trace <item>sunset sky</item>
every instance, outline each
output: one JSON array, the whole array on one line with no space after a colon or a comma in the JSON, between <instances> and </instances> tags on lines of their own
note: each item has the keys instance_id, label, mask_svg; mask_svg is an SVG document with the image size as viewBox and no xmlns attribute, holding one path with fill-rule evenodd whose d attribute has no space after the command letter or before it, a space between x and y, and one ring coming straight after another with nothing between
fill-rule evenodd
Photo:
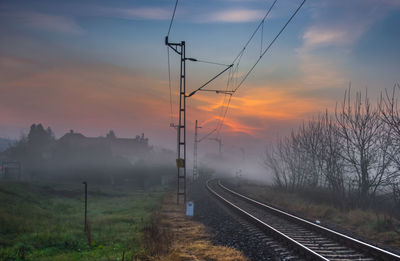
<instances>
[{"instance_id":1,"label":"sunset sky","mask_svg":"<svg viewBox=\"0 0 400 261\"><path fill-rule=\"evenodd\" d=\"M112 128L119 137L131 137L144 132L152 144L175 149L176 132L168 126L171 122L167 62L167 49L164 43L175 2L174 0L129 0L69 1L59 0L13 1L2 0L0 6L0 137L17 138L28 131L30 124L39 122L52 127L57 137L72 129L89 136L105 135ZM400 81L400 0L308 0L295 18L234 96L221 133L226 150L242 147L256 148L261 151L274 137L288 132L292 128L326 108L332 109L341 98L350 81L354 89L367 90L372 99L382 90L391 88ZM180 0L170 36L171 41L187 41L187 56L230 65L271 4L273 0ZM197 118L202 126L201 135L215 128L223 96L204 92L198 93L188 100L188 141L192 141L194 122ZM302 1L280 0L264 24L264 48ZM203 63L187 62L188 93L220 71L224 67ZM261 34L257 34L243 57L239 74L244 75L260 52ZM177 55L171 52L171 70L173 93L173 121L176 121L177 105L177 82L179 61ZM208 88L225 89L227 74ZM205 141L207 148L217 148L213 142Z\"/></svg>"}]
</instances>

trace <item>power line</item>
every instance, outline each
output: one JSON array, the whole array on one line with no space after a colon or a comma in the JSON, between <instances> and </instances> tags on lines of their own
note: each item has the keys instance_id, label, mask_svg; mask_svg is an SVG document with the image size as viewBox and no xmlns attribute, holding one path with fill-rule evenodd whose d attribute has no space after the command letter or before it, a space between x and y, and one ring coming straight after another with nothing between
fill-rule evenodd
<instances>
[{"instance_id":1,"label":"power line","mask_svg":"<svg viewBox=\"0 0 400 261\"><path fill-rule=\"evenodd\" d=\"M230 69L229 72L226 89L221 108L218 118L217 126L216 131L218 136L222 127L229 108L232 95L236 90L228 93L229 86L232 85L233 81L235 87L238 80L238 74L240 61L243 56L245 50L260 28L261 26L263 27L264 22L277 2L277 0L275 0L272 4L259 24L246 43L237 56L236 56L231 65L228 65L200 60L196 60L198 61L212 64L230 66L215 77L218 77L228 69ZM190 96L196 92L200 90L213 80L214 78L212 80L203 85L199 88L188 95ZM233 74L231 69L237 60ZM230 98L226 99L228 94ZM228 101L226 105L225 105L227 99ZM210 134L214 132L213 130Z\"/></svg>"},{"instance_id":2,"label":"power line","mask_svg":"<svg viewBox=\"0 0 400 261\"><path fill-rule=\"evenodd\" d=\"M227 99L228 92L224 97L224 98L218 118L217 129L217 137L220 136L220 132L224 123L227 113L229 109L230 103L233 93L234 94L234 90L233 92L229 93L229 98ZM237 83L238 77L239 65L244 53L245 52L241 52L237 59L238 61L234 69L230 70L230 74L229 74L226 87L226 91L228 90L231 85L236 86L236 81ZM227 102L225 101L228 100Z\"/></svg>"},{"instance_id":3,"label":"power line","mask_svg":"<svg viewBox=\"0 0 400 261\"><path fill-rule=\"evenodd\" d=\"M171 18L171 21L170 22L168 31L167 36L168 37L170 33L173 22L175 15L178 3L178 0L176 0L174 8L173 14Z\"/></svg>"},{"instance_id":4,"label":"power line","mask_svg":"<svg viewBox=\"0 0 400 261\"><path fill-rule=\"evenodd\" d=\"M169 47L167 47L168 66L168 70L169 90L170 108L170 124L173 124L173 113L172 98L172 94L171 81L170 64L170 58Z\"/></svg>"},{"instance_id":5,"label":"power line","mask_svg":"<svg viewBox=\"0 0 400 261\"><path fill-rule=\"evenodd\" d=\"M270 7L265 15L261 21L258 25L254 32L252 34L249 39L244 46L237 56L235 58L232 63L236 63L235 62L238 58L245 50L253 38L256 34L259 29L264 22L275 5L277 1L278 0L275 0Z\"/></svg>"},{"instance_id":6,"label":"power line","mask_svg":"<svg viewBox=\"0 0 400 261\"><path fill-rule=\"evenodd\" d=\"M183 99L190 97L220 76L225 72L229 70L226 87L226 91L212 90L203 90L206 91L215 91L218 93L224 93L224 96L218 118L217 127L205 136L207 137L217 131L217 137L219 136L228 112L232 100L232 96L243 84L262 58L269 50L299 11L306 1L304 0L302 2L297 8L277 34L264 50L263 48L264 40L264 25L265 21L276 4L278 0L274 0L268 9L265 15L243 47L230 65L191 58L182 58L183 63L187 60L222 66L226 66L227 67L204 84L188 95L184 91ZM239 72L240 63L248 46L255 36L261 29L261 35L260 54L258 58L252 66L242 78ZM182 52L178 52L178 46L184 46L184 40L180 43L170 43L168 39L173 23L178 3L178 0L176 0L173 13L171 18L165 43L177 53L182 56ZM171 123L173 119L172 106L171 74L170 69L170 63L169 48L168 50L168 63L169 85L170 96L171 118ZM181 144L179 140L177 144Z\"/></svg>"},{"instance_id":7,"label":"power line","mask_svg":"<svg viewBox=\"0 0 400 261\"><path fill-rule=\"evenodd\" d=\"M264 26L264 20L262 23L261 33L261 37L260 50L260 56L261 56L263 48L263 40Z\"/></svg>"},{"instance_id":8,"label":"power line","mask_svg":"<svg viewBox=\"0 0 400 261\"><path fill-rule=\"evenodd\" d=\"M228 94L228 90L230 85L231 80L233 79L232 76L232 68L230 68L228 75L227 82L225 90L225 94L223 98L222 104L219 111L218 116L218 120L216 129L217 131L221 123L221 120L224 114L224 109L226 106L226 99ZM229 94L230 96L234 93L230 92Z\"/></svg>"},{"instance_id":9,"label":"power line","mask_svg":"<svg viewBox=\"0 0 400 261\"><path fill-rule=\"evenodd\" d=\"M268 16L272 9L276 5L277 0L275 0L272 4L268 10L266 14L257 27L237 56L235 58L233 62L234 63L238 61L235 66L233 74L231 76L232 78L228 80L227 86L233 81L235 87L230 95L227 105L226 105L224 113L221 120L218 122L217 129L217 136L220 135L221 130L228 111L229 109L230 103L232 96L239 88L244 82L259 62L262 58L268 51L278 38L295 16L304 4L306 0L303 1L288 20L275 37L270 43L264 51L262 50L263 44L263 38L264 24L265 20ZM261 42L260 55L255 63L246 74L237 86L238 77L239 65L245 51L247 47L258 31L261 26Z\"/></svg>"},{"instance_id":10,"label":"power line","mask_svg":"<svg viewBox=\"0 0 400 261\"><path fill-rule=\"evenodd\" d=\"M210 135L216 131L218 130L216 128L214 129L197 141L199 142L203 141L205 139L210 136Z\"/></svg>"},{"instance_id":11,"label":"power line","mask_svg":"<svg viewBox=\"0 0 400 261\"><path fill-rule=\"evenodd\" d=\"M232 77L232 73L233 75L232 65L229 69L228 75L227 82L225 89L225 94L223 98L222 104L218 114L218 120L216 129L216 131L221 123L221 120L223 116L224 112L225 102L226 104L226 99L228 94L228 90L230 86L230 84L233 78ZM229 93L230 97L233 93Z\"/></svg>"},{"instance_id":12,"label":"power line","mask_svg":"<svg viewBox=\"0 0 400 261\"><path fill-rule=\"evenodd\" d=\"M168 72L168 78L169 82L168 84L169 88L170 104L170 126L173 126L173 111L172 106L172 94L171 79L170 60L170 58L169 47L167 46ZM178 0L176 0L173 12L169 26L167 36L168 37L170 33L175 15L178 3Z\"/></svg>"},{"instance_id":13,"label":"power line","mask_svg":"<svg viewBox=\"0 0 400 261\"><path fill-rule=\"evenodd\" d=\"M229 108L231 99L234 92L227 93L230 86L235 86L238 78L237 75L238 75L239 65L244 53L245 52L241 52L239 56L238 56L236 60L238 60L234 69L229 71L225 93L223 101L220 112L218 118L217 126L216 131L217 129L216 137L220 136L220 132L224 123L227 112Z\"/></svg>"},{"instance_id":14,"label":"power line","mask_svg":"<svg viewBox=\"0 0 400 261\"><path fill-rule=\"evenodd\" d=\"M225 94L223 98L223 100L217 117L218 121L217 120L216 130L218 130L221 123L221 120L223 116L225 107L226 107L227 94Z\"/></svg>"},{"instance_id":15,"label":"power line","mask_svg":"<svg viewBox=\"0 0 400 261\"><path fill-rule=\"evenodd\" d=\"M259 62L261 59L270 48L285 29L287 26L292 20L304 4L306 1L307 0L303 0L302 2L296 10L288 20L275 37L270 43L264 51L260 56L255 63L247 73L239 84L234 90L235 93L243 83Z\"/></svg>"},{"instance_id":16,"label":"power line","mask_svg":"<svg viewBox=\"0 0 400 261\"><path fill-rule=\"evenodd\" d=\"M223 126L227 113L229 109L229 107L232 97L232 95L229 96L231 97L229 97L227 105L223 115L222 121L220 121L220 123L219 127L217 131L217 136L220 136L220 132Z\"/></svg>"}]
</instances>

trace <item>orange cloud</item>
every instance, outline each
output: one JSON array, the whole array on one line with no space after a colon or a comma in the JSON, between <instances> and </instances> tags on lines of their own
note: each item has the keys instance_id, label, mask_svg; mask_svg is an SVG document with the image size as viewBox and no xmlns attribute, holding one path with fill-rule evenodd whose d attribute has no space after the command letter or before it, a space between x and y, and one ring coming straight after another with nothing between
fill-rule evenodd
<instances>
[{"instance_id":1,"label":"orange cloud","mask_svg":"<svg viewBox=\"0 0 400 261\"><path fill-rule=\"evenodd\" d=\"M232 97L227 115L224 121L224 126L221 131L227 134L236 132L243 133L256 137L263 136L263 133L272 129L272 125L277 126L276 122L286 122L290 123L299 122L313 114L326 108L331 101L317 97L301 97L301 89L295 85L289 87L284 85L276 85L274 86L248 86L237 95L236 94ZM221 112L225 108L227 100L224 101L223 97L215 95L203 95L193 96L190 104L194 107L193 118L201 119L204 126L210 130L214 129L223 115Z\"/></svg>"},{"instance_id":2,"label":"orange cloud","mask_svg":"<svg viewBox=\"0 0 400 261\"><path fill-rule=\"evenodd\" d=\"M39 69L28 60L13 60L9 58L0 60L0 69L14 70L19 72L12 77L0 77L0 116L3 122L25 127L34 122L41 122L56 129L56 134L61 135L71 128L89 135L103 135L111 128L115 130L117 135L132 136L142 131L163 137L167 135L174 141L175 133L169 126L170 122L170 108L168 83L159 79L139 74L133 70L105 64L63 64ZM262 137L266 133L279 130L285 123L299 121L311 114L326 107L326 99L299 97L299 91L304 89L296 85L282 85L257 86L247 85L232 97L228 113L225 118L221 133L232 137L237 134L249 135L253 137ZM195 95L187 100L187 121L188 133L192 132L196 118L203 128L201 132L205 134L216 128L223 116L228 96L219 95L203 92ZM176 89L173 93L173 111L175 124L178 109Z\"/></svg>"}]
</instances>

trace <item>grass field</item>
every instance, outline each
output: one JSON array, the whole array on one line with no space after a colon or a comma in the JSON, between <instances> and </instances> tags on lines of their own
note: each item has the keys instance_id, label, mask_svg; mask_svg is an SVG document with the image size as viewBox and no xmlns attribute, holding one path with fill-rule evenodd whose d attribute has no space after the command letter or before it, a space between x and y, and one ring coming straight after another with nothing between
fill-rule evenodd
<instances>
[{"instance_id":1,"label":"grass field","mask_svg":"<svg viewBox=\"0 0 400 261\"><path fill-rule=\"evenodd\" d=\"M37 184L0 182L0 260L123 260L131 260L141 249L142 230L155 210L159 209L164 191L160 188L154 188L145 192L136 189L88 186L88 216L90 227L90 244L87 236L84 232L84 197L82 184Z\"/></svg>"}]
</instances>

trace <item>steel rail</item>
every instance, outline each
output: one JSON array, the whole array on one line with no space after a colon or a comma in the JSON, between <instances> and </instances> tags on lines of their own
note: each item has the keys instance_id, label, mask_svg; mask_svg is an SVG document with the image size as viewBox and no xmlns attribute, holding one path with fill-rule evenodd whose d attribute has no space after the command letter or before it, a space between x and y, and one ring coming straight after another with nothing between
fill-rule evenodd
<instances>
[{"instance_id":1,"label":"steel rail","mask_svg":"<svg viewBox=\"0 0 400 261\"><path fill-rule=\"evenodd\" d=\"M306 259L315 260L319 260L328 261L330 260L326 258L307 247L274 228L269 225L251 214L235 205L220 195L214 190L210 187L209 183L211 179L206 182L206 186L208 190L218 198L227 204L232 208L237 211L244 216L248 218L253 222L262 227L267 229L280 239L285 241L293 246L301 252L300 254L305 255ZM220 185L220 183L217 184Z\"/></svg>"},{"instance_id":2,"label":"steel rail","mask_svg":"<svg viewBox=\"0 0 400 261\"><path fill-rule=\"evenodd\" d=\"M347 241L347 243L353 245L357 247L361 250L371 254L375 256L375 257L384 258L383 260L400 260L400 256L388 251L367 243L330 229L314 223L286 212L270 206L251 198L243 195L233 190L226 187L226 186L222 185L220 180L218 180L218 185L222 188L231 193L244 199L249 202L261 207L266 208L282 216L295 220L299 223L306 224L318 230L323 232L328 235L334 235L336 238Z\"/></svg>"}]
</instances>

